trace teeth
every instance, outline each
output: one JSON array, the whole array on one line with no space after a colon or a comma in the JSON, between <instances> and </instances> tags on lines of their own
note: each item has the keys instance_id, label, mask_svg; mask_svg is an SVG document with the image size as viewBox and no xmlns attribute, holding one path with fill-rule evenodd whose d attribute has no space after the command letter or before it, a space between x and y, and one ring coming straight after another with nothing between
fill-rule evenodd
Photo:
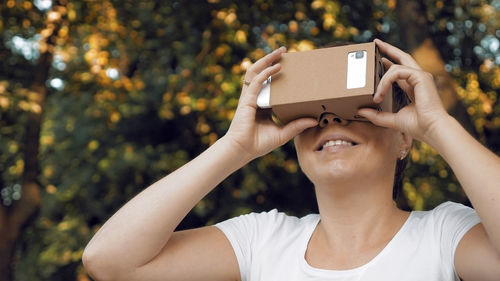
<instances>
[{"instance_id":1,"label":"teeth","mask_svg":"<svg viewBox=\"0 0 500 281\"><path fill-rule=\"evenodd\" d=\"M341 146L339 145L346 146L352 146L352 143L344 140L329 140L331 141L327 141L323 146L323 148L329 147L332 146Z\"/></svg>"}]
</instances>

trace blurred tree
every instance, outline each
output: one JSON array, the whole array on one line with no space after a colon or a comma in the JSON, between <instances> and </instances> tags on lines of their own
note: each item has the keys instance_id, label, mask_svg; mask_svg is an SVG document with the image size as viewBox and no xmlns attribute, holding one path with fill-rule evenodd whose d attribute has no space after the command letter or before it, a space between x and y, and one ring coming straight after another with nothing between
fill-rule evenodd
<instances>
[{"instance_id":1,"label":"blurred tree","mask_svg":"<svg viewBox=\"0 0 500 281\"><path fill-rule=\"evenodd\" d=\"M460 101L451 76L445 69L445 63L440 53L435 44L429 31L431 27L428 22L425 12L427 10L424 3L420 1L406 0L401 0L397 2L396 10L398 15L398 20L401 26L401 35L402 47L408 50L414 57L423 69L433 74L435 78L438 89L445 107L471 134L475 135L476 133L464 106Z\"/></svg>"},{"instance_id":2,"label":"blurred tree","mask_svg":"<svg viewBox=\"0 0 500 281\"><path fill-rule=\"evenodd\" d=\"M79 261L86 243L103 222L125 202L142 189L203 151L227 130L237 104L242 76L251 63L276 47L286 45L290 51L303 51L335 41L364 42L378 37L411 51L427 45L442 63L432 67L452 82L446 84L454 100L463 103L475 134L495 152L500 151L500 108L497 98L500 81L499 20L499 1L425 1L418 5L417 18L401 17L403 9L415 7L412 1L381 0L377 1L239 1L144 1L37 0L33 2L8 0L0 6L2 43L0 47L0 185L2 197L0 235L15 230L2 222L22 215L18 228L25 225L17 243L14 259L9 258L16 236L0 240L1 250L6 249L0 265L15 264L15 278L1 273L3 280L89 280ZM313 187L298 170L293 144L288 144L248 165L230 177L198 204L179 228L202 226L242 213L276 208L299 216L316 210ZM407 173L401 205L416 209L432 208L447 198L465 203L466 199L448 165L426 144L416 144L411 153L412 163ZM32 220L16 210L36 210L41 199L42 208ZM38 138L35 132L43 112L41 134ZM421 65L431 62L427 56L417 56ZM25 183L27 177L36 185L30 190ZM418 25L413 42L410 29Z\"/></svg>"},{"instance_id":3,"label":"blurred tree","mask_svg":"<svg viewBox=\"0 0 500 281\"><path fill-rule=\"evenodd\" d=\"M46 84L51 66L56 40L61 24L61 20L65 11L61 7L57 7L50 12L44 20L38 20L39 14L30 12L32 8L31 2L24 2L22 8L17 8L15 3L8 1L6 6L14 11L9 19L10 23L17 21L22 21L23 26L30 26L34 18L41 27L38 31L40 36L39 40L38 57L31 67L33 72L11 77L8 72L3 74L9 79L16 80L20 84L13 90L26 97L27 101L19 102L19 107L23 107L23 102L26 120L24 122L24 136L21 143L22 149L22 171L20 179L21 184L16 184L2 189L3 204L0 209L0 280L12 280L11 264L14 254L14 245L20 234L21 230L29 219L38 209L40 205L39 166L39 141L43 109L47 95ZM22 13L26 10L28 11L27 15ZM15 123L7 125L15 126Z\"/></svg>"}]
</instances>

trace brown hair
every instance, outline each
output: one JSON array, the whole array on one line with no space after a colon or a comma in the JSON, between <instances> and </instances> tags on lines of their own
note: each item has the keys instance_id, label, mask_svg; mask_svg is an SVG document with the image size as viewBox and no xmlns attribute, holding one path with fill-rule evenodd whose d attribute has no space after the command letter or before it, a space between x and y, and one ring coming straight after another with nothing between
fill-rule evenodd
<instances>
[{"instance_id":1,"label":"brown hair","mask_svg":"<svg viewBox=\"0 0 500 281\"><path fill-rule=\"evenodd\" d=\"M408 162L408 156L402 159L398 159L396 163L395 174L393 185L393 200L396 200L400 194L402 190L404 175L404 171L407 166ZM398 83L393 83L393 112L398 112L402 108L409 104L410 104L410 100L407 95L397 84Z\"/></svg>"}]
</instances>

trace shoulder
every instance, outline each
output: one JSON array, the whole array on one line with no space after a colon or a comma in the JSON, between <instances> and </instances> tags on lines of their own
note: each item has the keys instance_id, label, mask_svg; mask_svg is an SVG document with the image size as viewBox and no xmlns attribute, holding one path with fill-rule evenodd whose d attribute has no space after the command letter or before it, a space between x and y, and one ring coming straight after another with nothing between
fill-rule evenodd
<instances>
[{"instance_id":1,"label":"shoulder","mask_svg":"<svg viewBox=\"0 0 500 281\"><path fill-rule=\"evenodd\" d=\"M453 202L444 202L433 209L428 211L412 211L412 225L415 231L422 232L426 232L433 235L435 238L440 239L445 235L458 236L462 237L466 232L476 224L480 222L480 220L475 210L462 204Z\"/></svg>"},{"instance_id":2,"label":"shoulder","mask_svg":"<svg viewBox=\"0 0 500 281\"><path fill-rule=\"evenodd\" d=\"M442 262L453 265L453 258L457 245L466 233L474 226L481 221L475 210L462 204L451 202L444 202L433 209L428 211L416 211L412 212L413 221L412 226L413 233L417 234L425 240L427 244L432 245L440 251L441 258Z\"/></svg>"},{"instance_id":3,"label":"shoulder","mask_svg":"<svg viewBox=\"0 0 500 281\"><path fill-rule=\"evenodd\" d=\"M459 203L449 202L444 202L431 210L425 211L413 211L409 220L408 226L409 232L414 238L416 237L427 244L442 248L447 247L449 251L453 252L457 244L464 235L469 230L480 221L479 217L474 209Z\"/></svg>"},{"instance_id":4,"label":"shoulder","mask_svg":"<svg viewBox=\"0 0 500 281\"><path fill-rule=\"evenodd\" d=\"M474 209L463 204L449 201L441 203L431 211L437 214L450 214L455 213L474 212Z\"/></svg>"},{"instance_id":5,"label":"shoulder","mask_svg":"<svg viewBox=\"0 0 500 281\"><path fill-rule=\"evenodd\" d=\"M424 222L445 223L449 222L468 221L473 220L479 222L478 217L475 210L469 207L462 204L449 201L442 203L433 209L428 211L413 211L412 216Z\"/></svg>"},{"instance_id":6,"label":"shoulder","mask_svg":"<svg viewBox=\"0 0 500 281\"><path fill-rule=\"evenodd\" d=\"M464 235L475 225L480 221L475 210L462 204L451 202L445 202L428 211L413 211L404 226L404 230L396 241L396 254L401 262L406 262L408 266L418 271L425 269L429 276L441 276L439 280L459 280L453 279L456 274L454 267L454 255L458 244Z\"/></svg>"},{"instance_id":7,"label":"shoulder","mask_svg":"<svg viewBox=\"0 0 500 281\"><path fill-rule=\"evenodd\" d=\"M217 227L221 228L235 228L233 227L245 228L248 230L252 229L261 231L266 230L272 232L278 230L289 230L304 227L314 221L319 219L319 215L313 214L308 215L301 218L289 215L283 212L279 212L276 208L270 211L257 213L254 212L236 217L230 219L216 224Z\"/></svg>"},{"instance_id":8,"label":"shoulder","mask_svg":"<svg viewBox=\"0 0 500 281\"><path fill-rule=\"evenodd\" d=\"M266 244L270 241L283 240L288 240L301 235L306 230L319 220L319 215L315 214L308 215L300 218L286 214L275 209L270 211L258 213L251 213L232 218L228 220L219 223L215 225L227 235L230 240L243 239L256 246Z\"/></svg>"},{"instance_id":9,"label":"shoulder","mask_svg":"<svg viewBox=\"0 0 500 281\"><path fill-rule=\"evenodd\" d=\"M312 214L299 218L295 216L291 216L275 209L267 212L245 214L219 223L214 225L224 233L232 246L237 258L242 276L242 280L247 280L252 269L264 267L266 263L272 264L277 260L283 261L284 257L291 257L294 255L285 255L284 252L296 252L300 249L308 234L314 226L319 220L319 215Z\"/></svg>"}]
</instances>

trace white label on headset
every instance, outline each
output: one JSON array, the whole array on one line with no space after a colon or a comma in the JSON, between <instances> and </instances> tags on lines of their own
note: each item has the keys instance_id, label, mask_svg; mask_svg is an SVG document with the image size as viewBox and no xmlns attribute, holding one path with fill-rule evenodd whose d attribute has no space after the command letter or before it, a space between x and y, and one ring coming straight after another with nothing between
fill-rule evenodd
<instances>
[{"instance_id":1,"label":"white label on headset","mask_svg":"<svg viewBox=\"0 0 500 281\"><path fill-rule=\"evenodd\" d=\"M261 108L271 108L270 101L270 95L271 79L271 75L263 84L263 85L259 94L257 98L257 106Z\"/></svg>"},{"instance_id":2,"label":"white label on headset","mask_svg":"<svg viewBox=\"0 0 500 281\"><path fill-rule=\"evenodd\" d=\"M366 83L367 54L367 51L356 51L348 53L347 77L347 89L352 89L361 88L365 87Z\"/></svg>"}]
</instances>

